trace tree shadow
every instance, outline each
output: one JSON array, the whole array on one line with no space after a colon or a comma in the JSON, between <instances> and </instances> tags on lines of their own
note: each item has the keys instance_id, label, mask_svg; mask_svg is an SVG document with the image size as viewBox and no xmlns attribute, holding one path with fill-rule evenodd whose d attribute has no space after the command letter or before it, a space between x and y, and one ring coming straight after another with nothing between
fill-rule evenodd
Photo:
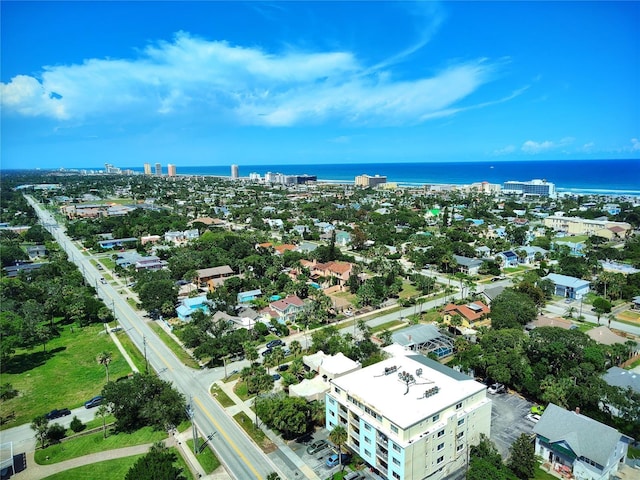
<instances>
[{"instance_id":1,"label":"tree shadow","mask_svg":"<svg viewBox=\"0 0 640 480\"><path fill-rule=\"evenodd\" d=\"M66 350L67 346L63 346L52 349L46 352L40 351L18 354L12 357L2 365L2 373L13 374L18 374L23 373L45 364L47 360L48 360L60 352Z\"/></svg>"}]
</instances>

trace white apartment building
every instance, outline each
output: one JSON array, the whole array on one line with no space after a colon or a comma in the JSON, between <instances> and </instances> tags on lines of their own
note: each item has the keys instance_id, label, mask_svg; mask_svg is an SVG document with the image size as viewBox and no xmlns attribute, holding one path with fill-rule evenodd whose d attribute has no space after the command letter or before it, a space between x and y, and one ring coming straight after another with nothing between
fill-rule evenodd
<instances>
[{"instance_id":1,"label":"white apartment building","mask_svg":"<svg viewBox=\"0 0 640 480\"><path fill-rule=\"evenodd\" d=\"M422 355L407 352L365 368L332 380L330 390L326 395L326 426L330 431L337 425L343 426L348 433L347 446L386 478L396 480L440 479L466 465L469 446L479 443L480 434L490 435L491 402L486 395L486 387L471 378Z\"/></svg>"},{"instance_id":2,"label":"white apartment building","mask_svg":"<svg viewBox=\"0 0 640 480\"><path fill-rule=\"evenodd\" d=\"M631 224L624 222L619 222L597 219L586 219L579 217L572 217L556 214L544 218L544 225L554 230L574 235L595 235L610 239L617 237L624 238L627 231L631 229Z\"/></svg>"}]
</instances>

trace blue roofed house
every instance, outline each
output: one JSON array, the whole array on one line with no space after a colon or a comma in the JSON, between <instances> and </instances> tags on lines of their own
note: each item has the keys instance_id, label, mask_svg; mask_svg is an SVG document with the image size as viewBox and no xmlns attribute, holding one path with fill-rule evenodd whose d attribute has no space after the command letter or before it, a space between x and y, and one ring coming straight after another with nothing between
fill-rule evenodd
<instances>
[{"instance_id":1,"label":"blue roofed house","mask_svg":"<svg viewBox=\"0 0 640 480\"><path fill-rule=\"evenodd\" d=\"M497 258L498 257L502 258L504 267L514 267L518 266L519 262L518 255L514 251L508 250L510 251L504 251L497 254Z\"/></svg>"},{"instance_id":2,"label":"blue roofed house","mask_svg":"<svg viewBox=\"0 0 640 480\"><path fill-rule=\"evenodd\" d=\"M590 282L585 280L580 279L573 277L552 273L543 278L550 280L554 285L554 294L566 298L579 300L590 291Z\"/></svg>"},{"instance_id":3,"label":"blue roofed house","mask_svg":"<svg viewBox=\"0 0 640 480\"><path fill-rule=\"evenodd\" d=\"M551 403L547 407L532 431L536 434L535 447L535 454L541 456L546 467L555 472L563 478L570 478L596 480L608 480L615 477L616 472L626 459L628 448L633 439L604 424L579 414L579 410L575 412L566 410L556 405Z\"/></svg>"},{"instance_id":4,"label":"blue roofed house","mask_svg":"<svg viewBox=\"0 0 640 480\"><path fill-rule=\"evenodd\" d=\"M255 300L262 295L262 293L260 289L255 289L255 290L240 292L237 295L237 302L240 304L248 303L254 300Z\"/></svg>"},{"instance_id":5,"label":"blue roofed house","mask_svg":"<svg viewBox=\"0 0 640 480\"><path fill-rule=\"evenodd\" d=\"M544 258L548 255L548 251L540 247L534 246L525 246L520 249L526 253L526 256L520 260L521 263L530 264L534 263L536 259L536 254L539 254L539 258Z\"/></svg>"},{"instance_id":6,"label":"blue roofed house","mask_svg":"<svg viewBox=\"0 0 640 480\"><path fill-rule=\"evenodd\" d=\"M190 321L192 314L198 311L202 311L206 314L210 314L210 309L212 305L210 301L204 296L200 296L196 297L183 299L180 305L176 308L176 312L179 319L183 321Z\"/></svg>"}]
</instances>

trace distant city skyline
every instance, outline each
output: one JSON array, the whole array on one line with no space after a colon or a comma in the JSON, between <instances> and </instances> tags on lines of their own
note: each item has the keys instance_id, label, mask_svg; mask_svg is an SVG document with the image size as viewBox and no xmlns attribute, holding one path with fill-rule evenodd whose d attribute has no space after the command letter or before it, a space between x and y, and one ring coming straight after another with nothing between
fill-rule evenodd
<instances>
[{"instance_id":1,"label":"distant city skyline","mask_svg":"<svg viewBox=\"0 0 640 480\"><path fill-rule=\"evenodd\" d=\"M163 165L183 166L217 165L312 164L591 159L640 158L640 33L640 2L58 2L1 2L0 85L2 140L0 146L1 168L104 168L105 164L124 166Z\"/></svg>"}]
</instances>

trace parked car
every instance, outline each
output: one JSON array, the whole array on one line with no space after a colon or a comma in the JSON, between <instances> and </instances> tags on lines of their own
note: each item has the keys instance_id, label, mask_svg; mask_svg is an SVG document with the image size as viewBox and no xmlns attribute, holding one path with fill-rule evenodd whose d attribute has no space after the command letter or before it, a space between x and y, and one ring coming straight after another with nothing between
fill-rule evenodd
<instances>
[{"instance_id":1,"label":"parked car","mask_svg":"<svg viewBox=\"0 0 640 480\"><path fill-rule=\"evenodd\" d=\"M283 372L288 370L289 369L289 365L287 364L283 364L278 367L278 371Z\"/></svg>"},{"instance_id":2,"label":"parked car","mask_svg":"<svg viewBox=\"0 0 640 480\"><path fill-rule=\"evenodd\" d=\"M489 394L493 394L504 393L506 392L506 389L504 385L500 383L494 383L487 390Z\"/></svg>"},{"instance_id":3,"label":"parked car","mask_svg":"<svg viewBox=\"0 0 640 480\"><path fill-rule=\"evenodd\" d=\"M263 356L263 357L268 355L272 353L273 350L270 348L268 348L264 351L263 351L261 355Z\"/></svg>"},{"instance_id":4,"label":"parked car","mask_svg":"<svg viewBox=\"0 0 640 480\"><path fill-rule=\"evenodd\" d=\"M101 277L103 278L100 278L100 282L103 284L106 284L107 283L105 279L106 278Z\"/></svg>"},{"instance_id":5,"label":"parked car","mask_svg":"<svg viewBox=\"0 0 640 480\"><path fill-rule=\"evenodd\" d=\"M279 339L276 339L271 341L266 344L266 347L270 349L274 348L278 346L283 346L284 344L284 342L283 341Z\"/></svg>"},{"instance_id":6,"label":"parked car","mask_svg":"<svg viewBox=\"0 0 640 480\"><path fill-rule=\"evenodd\" d=\"M124 329L120 326L115 327L111 328L111 332L116 333L123 330Z\"/></svg>"},{"instance_id":7,"label":"parked car","mask_svg":"<svg viewBox=\"0 0 640 480\"><path fill-rule=\"evenodd\" d=\"M311 455L315 454L328 447L328 442L325 440L316 440L307 447L306 452Z\"/></svg>"},{"instance_id":8,"label":"parked car","mask_svg":"<svg viewBox=\"0 0 640 480\"><path fill-rule=\"evenodd\" d=\"M45 417L49 420L51 420L66 416L71 414L71 412L68 408L65 408L61 409L55 409L46 414Z\"/></svg>"},{"instance_id":9,"label":"parked car","mask_svg":"<svg viewBox=\"0 0 640 480\"><path fill-rule=\"evenodd\" d=\"M540 415L536 414L530 414L527 414L525 418L530 421L534 423L537 423L540 419Z\"/></svg>"},{"instance_id":10,"label":"parked car","mask_svg":"<svg viewBox=\"0 0 640 480\"><path fill-rule=\"evenodd\" d=\"M339 460L338 454L333 454L328 458L326 462L326 466L330 468L334 467L340 464L344 465L348 463L350 460L350 455L346 454L341 454L341 459Z\"/></svg>"},{"instance_id":11,"label":"parked car","mask_svg":"<svg viewBox=\"0 0 640 480\"><path fill-rule=\"evenodd\" d=\"M277 373L272 375L273 380L276 381L280 379L281 377L281 375L277 374Z\"/></svg>"},{"instance_id":12,"label":"parked car","mask_svg":"<svg viewBox=\"0 0 640 480\"><path fill-rule=\"evenodd\" d=\"M364 474L360 472L356 471L352 471L343 477L343 480L364 480L365 478Z\"/></svg>"},{"instance_id":13,"label":"parked car","mask_svg":"<svg viewBox=\"0 0 640 480\"><path fill-rule=\"evenodd\" d=\"M104 397L99 395L92 398L86 402L85 403L85 408L89 409L98 406L103 402L104 398Z\"/></svg>"}]
</instances>

